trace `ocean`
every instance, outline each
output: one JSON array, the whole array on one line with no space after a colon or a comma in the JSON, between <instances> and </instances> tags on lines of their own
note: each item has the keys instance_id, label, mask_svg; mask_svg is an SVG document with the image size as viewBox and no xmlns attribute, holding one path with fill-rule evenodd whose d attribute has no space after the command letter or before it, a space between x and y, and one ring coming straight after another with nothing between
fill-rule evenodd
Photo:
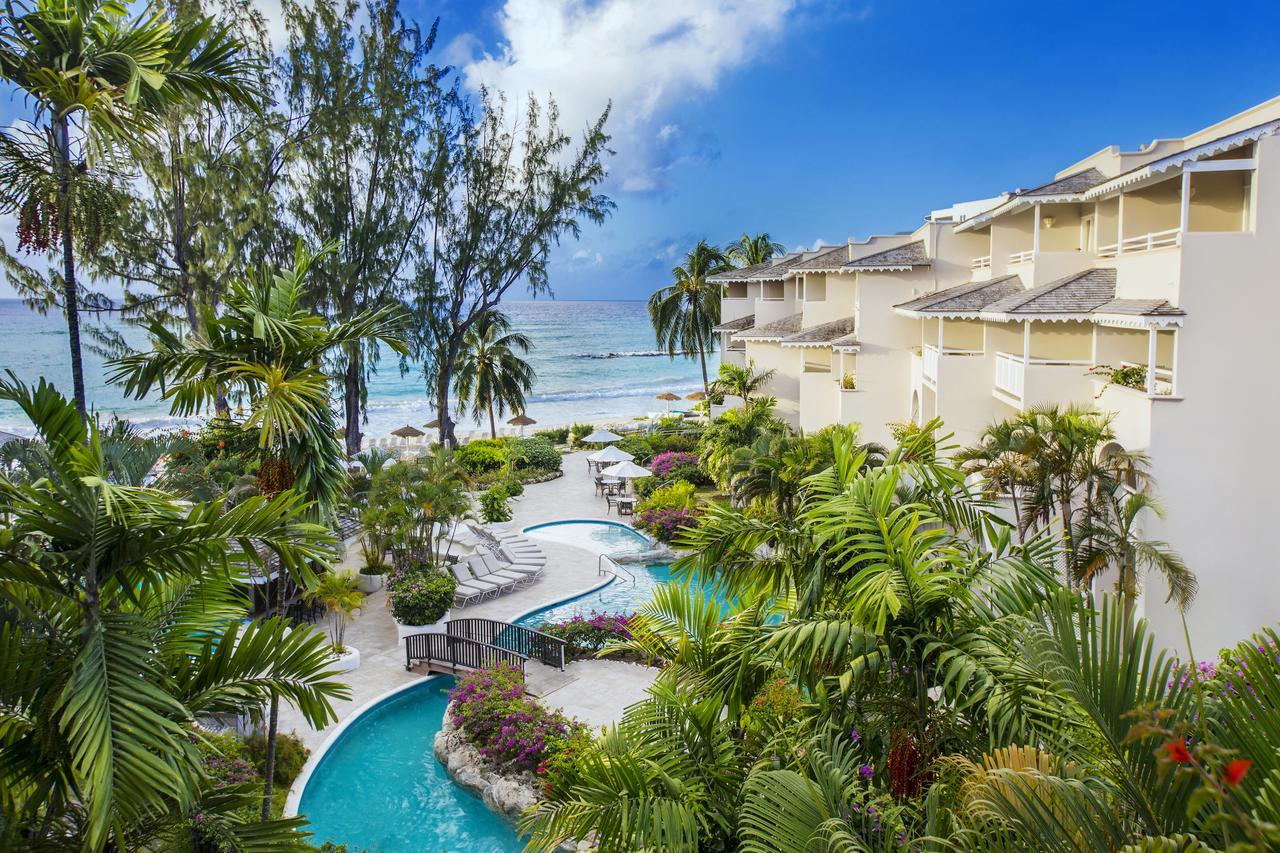
<instances>
[{"instance_id":1,"label":"ocean","mask_svg":"<svg viewBox=\"0 0 1280 853\"><path fill-rule=\"evenodd\" d=\"M536 385L528 400L527 414L542 426L628 417L665 410L666 404L654 396L669 391L683 396L702 387L698 360L658 352L644 301L571 301L539 300L502 303L515 328L529 336L533 346L528 358L538 374ZM43 316L29 311L19 299L0 299L0 371L10 370L29 384L43 376L70 397L71 387L65 321L59 312ZM403 376L393 355L382 360L370 380L367 435L380 437L405 424L420 426L434 417L434 409L416 364ZM164 428L191 424L168 415L167 407L154 396L141 400L126 399L119 388L106 382L104 359L86 349L86 394L95 413L127 419L144 428ZM17 406L0 400L0 429L30 435L31 427ZM86 316L81 322L101 323L120 329L132 346L145 346L145 335L138 329ZM455 415L463 430L488 428ZM719 355L708 356L708 370L714 373Z\"/></svg>"}]
</instances>

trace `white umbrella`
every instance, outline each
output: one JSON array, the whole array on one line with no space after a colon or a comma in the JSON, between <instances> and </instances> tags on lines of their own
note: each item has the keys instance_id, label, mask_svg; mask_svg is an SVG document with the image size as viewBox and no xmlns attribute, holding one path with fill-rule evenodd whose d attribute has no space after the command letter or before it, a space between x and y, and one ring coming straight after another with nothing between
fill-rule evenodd
<instances>
[{"instance_id":1,"label":"white umbrella","mask_svg":"<svg viewBox=\"0 0 1280 853\"><path fill-rule=\"evenodd\" d=\"M609 467L602 471L602 475L617 477L621 479L637 479L651 476L652 472L641 466L637 465L630 461L623 461Z\"/></svg>"},{"instance_id":2,"label":"white umbrella","mask_svg":"<svg viewBox=\"0 0 1280 853\"><path fill-rule=\"evenodd\" d=\"M586 443L608 443L621 440L623 437L606 429L597 429L581 440Z\"/></svg>"},{"instance_id":3,"label":"white umbrella","mask_svg":"<svg viewBox=\"0 0 1280 853\"><path fill-rule=\"evenodd\" d=\"M611 463L626 462L632 461L635 457L631 454L615 446L611 445L602 450L591 454L587 458L593 462L607 462Z\"/></svg>"}]
</instances>

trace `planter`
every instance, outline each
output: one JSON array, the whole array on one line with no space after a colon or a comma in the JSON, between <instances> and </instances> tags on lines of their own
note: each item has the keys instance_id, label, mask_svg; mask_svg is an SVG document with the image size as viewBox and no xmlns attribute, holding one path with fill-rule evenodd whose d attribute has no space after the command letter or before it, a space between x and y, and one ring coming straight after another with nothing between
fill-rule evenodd
<instances>
[{"instance_id":1,"label":"planter","mask_svg":"<svg viewBox=\"0 0 1280 853\"><path fill-rule=\"evenodd\" d=\"M414 634L429 633L444 633L446 629L445 623L451 618L451 610L445 612L438 622L426 625L407 625L396 621L397 633L398 640L402 640L406 637Z\"/></svg>"},{"instance_id":2,"label":"planter","mask_svg":"<svg viewBox=\"0 0 1280 853\"><path fill-rule=\"evenodd\" d=\"M359 650L351 646L347 646L341 654L334 652L334 658L333 669L340 673L352 671L359 667L361 662L361 658Z\"/></svg>"},{"instance_id":3,"label":"planter","mask_svg":"<svg viewBox=\"0 0 1280 853\"><path fill-rule=\"evenodd\" d=\"M366 574L362 572L358 574L359 579L358 588L360 592L367 594L371 594L383 588L385 575L381 574Z\"/></svg>"}]
</instances>

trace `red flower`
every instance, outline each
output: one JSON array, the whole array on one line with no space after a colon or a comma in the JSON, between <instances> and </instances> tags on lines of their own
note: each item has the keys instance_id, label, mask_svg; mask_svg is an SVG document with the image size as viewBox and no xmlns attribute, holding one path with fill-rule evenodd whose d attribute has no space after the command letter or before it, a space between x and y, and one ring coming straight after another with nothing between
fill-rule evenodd
<instances>
[{"instance_id":1,"label":"red flower","mask_svg":"<svg viewBox=\"0 0 1280 853\"><path fill-rule=\"evenodd\" d=\"M1234 787L1240 783L1253 763L1248 759L1236 759L1229 762L1223 772L1223 781L1228 785Z\"/></svg>"},{"instance_id":2,"label":"red flower","mask_svg":"<svg viewBox=\"0 0 1280 853\"><path fill-rule=\"evenodd\" d=\"M1179 763L1189 763L1192 759L1184 741L1179 740L1175 740L1163 744L1172 760Z\"/></svg>"}]
</instances>

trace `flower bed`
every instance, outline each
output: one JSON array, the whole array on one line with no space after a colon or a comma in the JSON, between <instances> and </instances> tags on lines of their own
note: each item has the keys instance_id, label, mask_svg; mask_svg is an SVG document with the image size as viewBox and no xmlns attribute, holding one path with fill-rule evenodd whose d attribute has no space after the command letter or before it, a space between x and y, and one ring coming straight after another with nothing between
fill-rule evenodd
<instances>
[{"instance_id":1,"label":"flower bed","mask_svg":"<svg viewBox=\"0 0 1280 853\"><path fill-rule=\"evenodd\" d=\"M549 710L525 694L522 673L504 664L460 676L450 695L450 717L483 756L504 771L527 772L543 778L548 774L548 763L586 731L585 726L557 711Z\"/></svg>"},{"instance_id":2,"label":"flower bed","mask_svg":"<svg viewBox=\"0 0 1280 853\"><path fill-rule=\"evenodd\" d=\"M658 454L652 459L649 467L654 477L665 477L675 469L688 466L697 466L699 460L696 453L676 451L667 451Z\"/></svg>"},{"instance_id":3,"label":"flower bed","mask_svg":"<svg viewBox=\"0 0 1280 853\"><path fill-rule=\"evenodd\" d=\"M538 628L542 632L565 640L567 644L567 654L572 659L593 656L612 641L631 639L629 623L635 614L621 614L599 613L593 610L589 616L575 615L572 619L554 623L544 623Z\"/></svg>"}]
</instances>

